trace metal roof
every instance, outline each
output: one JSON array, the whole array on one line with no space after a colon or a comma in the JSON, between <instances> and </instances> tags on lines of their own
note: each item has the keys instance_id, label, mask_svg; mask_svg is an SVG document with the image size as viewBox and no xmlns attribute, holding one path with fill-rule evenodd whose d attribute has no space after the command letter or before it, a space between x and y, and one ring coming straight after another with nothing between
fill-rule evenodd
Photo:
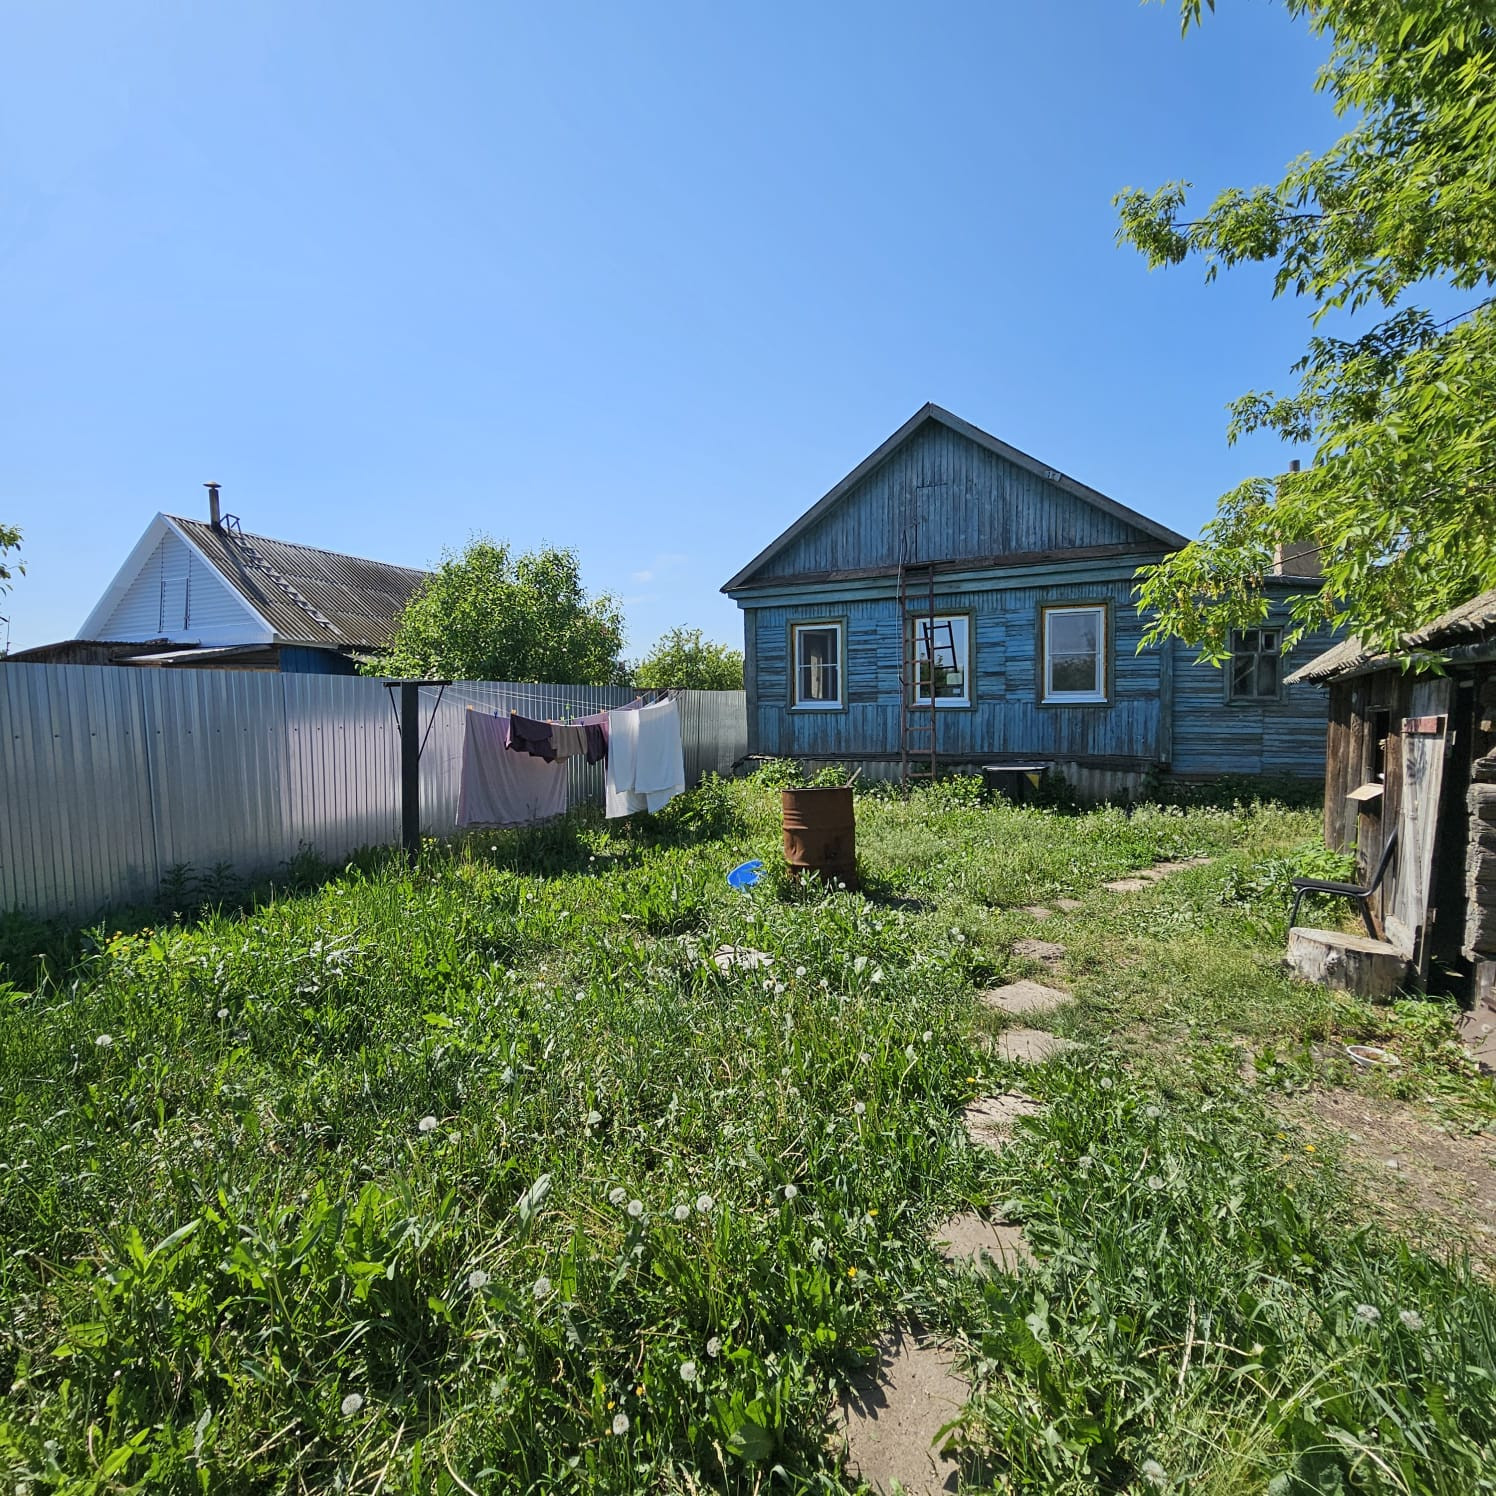
<instances>
[{"instance_id":1,"label":"metal roof","mask_svg":"<svg viewBox=\"0 0 1496 1496\"><path fill-rule=\"evenodd\" d=\"M1430 623L1403 635L1400 646L1407 651L1429 651L1463 644L1472 637L1496 633L1496 588L1479 595L1441 615ZM1349 638L1316 657L1287 678L1287 683L1316 683L1370 668L1393 663L1395 657L1365 649L1357 638Z\"/></svg>"},{"instance_id":2,"label":"metal roof","mask_svg":"<svg viewBox=\"0 0 1496 1496\"><path fill-rule=\"evenodd\" d=\"M397 615L430 573L420 570L300 545L177 516L168 516L201 555L272 628L280 641L349 648L377 648L388 642Z\"/></svg>"}]
</instances>

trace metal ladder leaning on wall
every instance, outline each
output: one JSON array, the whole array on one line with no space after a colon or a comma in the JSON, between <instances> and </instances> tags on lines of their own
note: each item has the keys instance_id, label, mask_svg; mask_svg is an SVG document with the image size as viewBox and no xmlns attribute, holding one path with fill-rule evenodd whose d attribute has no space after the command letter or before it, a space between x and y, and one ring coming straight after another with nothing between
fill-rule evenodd
<instances>
[{"instance_id":1,"label":"metal ladder leaning on wall","mask_svg":"<svg viewBox=\"0 0 1496 1496\"><path fill-rule=\"evenodd\" d=\"M918 780L932 781L936 777L938 748L936 693L936 670L946 663L941 657L948 654L951 671L958 668L952 625L949 621L935 622L935 564L902 561L898 573L899 614L902 636L900 764L901 783L906 786ZM910 617L909 607L912 598L923 614ZM929 674L922 684L920 671L922 660ZM925 687L926 701L918 702L921 684Z\"/></svg>"}]
</instances>

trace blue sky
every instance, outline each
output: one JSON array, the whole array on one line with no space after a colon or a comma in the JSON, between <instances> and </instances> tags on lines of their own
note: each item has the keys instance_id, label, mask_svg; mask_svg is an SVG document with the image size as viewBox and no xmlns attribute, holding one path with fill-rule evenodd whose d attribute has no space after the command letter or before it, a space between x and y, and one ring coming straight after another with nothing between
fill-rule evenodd
<instances>
[{"instance_id":1,"label":"blue sky","mask_svg":"<svg viewBox=\"0 0 1496 1496\"><path fill-rule=\"evenodd\" d=\"M1185 176L1201 192L1277 178L1287 161L1339 133L1327 102L1310 90L1325 47L1265 0L1233 0L1183 41L1173 3L538 5L255 0L253 5L23 0L6 8L0 52L0 518L23 526L28 574L1 604L18 647L71 636L155 511L203 514L207 478L250 531L420 565L482 530L527 549L544 541L578 548L588 584L624 598L634 654L676 622L740 644L738 613L717 588L927 399L1184 532L1197 532L1222 489L1287 461L1276 443L1226 446L1224 404L1243 389L1283 382L1308 333L1305 305L1268 301L1269 278L1254 267L1207 287L1197 266L1150 274L1137 253L1115 247L1114 191Z\"/></svg>"}]
</instances>

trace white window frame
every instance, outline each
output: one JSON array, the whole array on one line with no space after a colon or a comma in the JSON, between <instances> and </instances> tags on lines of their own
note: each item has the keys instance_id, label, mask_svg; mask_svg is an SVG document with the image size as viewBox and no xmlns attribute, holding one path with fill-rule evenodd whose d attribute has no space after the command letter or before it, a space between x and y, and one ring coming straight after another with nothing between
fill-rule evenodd
<instances>
[{"instance_id":1,"label":"white window frame","mask_svg":"<svg viewBox=\"0 0 1496 1496\"><path fill-rule=\"evenodd\" d=\"M1226 669L1226 698L1229 703L1254 704L1260 705L1276 702L1282 698L1283 670L1283 628L1276 624L1259 624L1247 629L1233 629L1231 637L1231 653ZM1273 690L1265 695L1257 691L1239 692L1236 687L1236 667L1238 659L1248 657L1254 660L1254 681L1260 671L1262 659L1269 658L1277 661ZM1258 636L1258 647L1249 650L1240 641L1252 633ZM1261 638L1262 634L1271 634L1275 640L1270 650L1262 647Z\"/></svg>"},{"instance_id":2,"label":"white window frame","mask_svg":"<svg viewBox=\"0 0 1496 1496\"><path fill-rule=\"evenodd\" d=\"M846 697L846 628L844 619L793 621L790 630L790 704L793 711L836 711L845 709ZM836 658L835 665L837 692L835 700L801 699L801 663L799 650L801 637L806 633L832 631L836 638Z\"/></svg>"},{"instance_id":3,"label":"white window frame","mask_svg":"<svg viewBox=\"0 0 1496 1496\"><path fill-rule=\"evenodd\" d=\"M972 619L969 613L937 613L932 615L918 614L911 616L909 627L913 630L914 656L916 664L915 682L911 687L913 705L924 707L931 705L929 692L920 689L918 665L925 659L919 652L924 639L925 625L937 626L949 623L952 627L952 637L956 647L957 668L962 678L962 692L960 696L936 696L934 703L937 709L970 707L972 703L971 682L971 645Z\"/></svg>"},{"instance_id":4,"label":"white window frame","mask_svg":"<svg viewBox=\"0 0 1496 1496\"><path fill-rule=\"evenodd\" d=\"M1041 613L1041 639L1042 701L1051 704L1104 704L1108 701L1109 671L1108 667L1109 629L1108 609L1104 603L1044 604ZM1085 614L1094 614L1098 620L1098 640L1095 658L1097 686L1093 690L1081 691L1055 690L1052 685L1053 662L1050 646L1051 619L1058 615Z\"/></svg>"}]
</instances>

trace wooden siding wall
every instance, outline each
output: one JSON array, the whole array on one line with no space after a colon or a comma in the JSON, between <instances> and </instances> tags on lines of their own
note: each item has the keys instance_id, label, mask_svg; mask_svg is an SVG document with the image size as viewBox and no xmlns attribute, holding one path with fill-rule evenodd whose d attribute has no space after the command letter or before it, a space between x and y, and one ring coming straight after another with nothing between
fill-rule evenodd
<instances>
[{"instance_id":1,"label":"wooden siding wall","mask_svg":"<svg viewBox=\"0 0 1496 1496\"><path fill-rule=\"evenodd\" d=\"M940 710L938 749L944 758L1040 755L1049 758L1156 761L1167 750L1162 728L1163 653L1136 653L1142 625L1129 600L1130 579L937 593L938 610L973 614L973 707ZM747 609L745 616L750 668L749 753L796 757L884 755L898 754L902 634L896 598L825 604L810 603ZM1040 603L1100 601L1111 603L1110 675L1113 697L1108 705L1043 706L1038 703L1038 638ZM791 622L845 618L847 711L789 711L788 641Z\"/></svg>"},{"instance_id":2,"label":"wooden siding wall","mask_svg":"<svg viewBox=\"0 0 1496 1496\"><path fill-rule=\"evenodd\" d=\"M1226 702L1223 667L1195 663L1190 650L1181 646L1176 652L1173 772L1190 777L1227 774L1270 775L1317 778L1325 774L1327 703L1325 688L1311 685L1283 686L1281 700L1269 703ZM1281 664L1284 677L1338 641L1335 634L1319 632L1306 636ZM1287 613L1277 608L1272 617L1281 624Z\"/></svg>"},{"instance_id":3,"label":"wooden siding wall","mask_svg":"<svg viewBox=\"0 0 1496 1496\"><path fill-rule=\"evenodd\" d=\"M896 450L821 520L769 563L765 576L784 577L799 574L898 565L901 538L917 505L919 517L919 547L912 560L939 560L1130 544L1155 552L1159 543L1114 517L979 446L944 425L932 421Z\"/></svg>"}]
</instances>

